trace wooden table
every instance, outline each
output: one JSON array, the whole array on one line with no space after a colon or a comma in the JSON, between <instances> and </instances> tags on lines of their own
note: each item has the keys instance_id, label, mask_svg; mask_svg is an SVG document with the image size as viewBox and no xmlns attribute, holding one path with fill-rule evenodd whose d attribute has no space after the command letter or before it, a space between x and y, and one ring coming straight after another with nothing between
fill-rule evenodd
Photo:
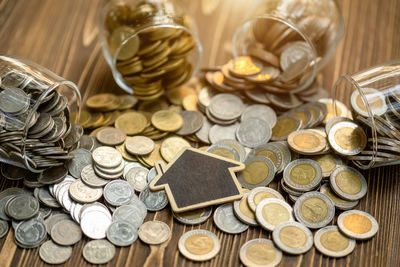
<instances>
[{"instance_id":1,"label":"wooden table","mask_svg":"<svg viewBox=\"0 0 400 267\"><path fill-rule=\"evenodd\" d=\"M5 0L0 2L0 49L2 54L9 54L27 58L40 64L71 81L75 82L81 90L85 101L89 95L103 91L122 92L115 83L103 57L98 37L97 21L99 13L106 1L98 0ZM272 238L269 232L253 227L239 235L228 235L217 230L211 219L201 225L192 227L179 224L173 220L170 211L167 209L156 213L149 212L147 220L157 219L169 224L172 231L172 238L160 246L149 246L139 241L126 248L118 248L115 256L108 266L239 266L239 248L248 240L260 237ZM344 38L339 45L335 55L323 71L323 84L327 89L331 89L335 80L341 75L355 72L371 65L400 57L400 0L339 0L339 5L342 9L345 20L346 30ZM400 266L400 260L400 166L393 166L364 172L369 185L367 196L363 198L357 208L371 213L377 220L380 226L377 236L368 241L358 242L353 253L345 258L337 259L325 257L313 249L303 256L292 256L284 255L280 266ZM199 34L204 47L203 66L211 66L224 63L229 57L231 35L237 22L238 18L242 18L246 8L253 1L245 0L201 0L182 0L189 12L195 13L199 28ZM189 261L180 255L177 249L178 240L184 232L198 228L207 229L217 234L221 241L222 248L218 256L213 260L200 264ZM11 229L8 235L0 240L0 266L41 266L45 264L39 258L38 249L21 249L16 246L13 240L14 233ZM84 240L74 246L73 255L65 265L72 266L85 266L89 264L81 257ZM0 189L23 184L0 179Z\"/></svg>"}]
</instances>

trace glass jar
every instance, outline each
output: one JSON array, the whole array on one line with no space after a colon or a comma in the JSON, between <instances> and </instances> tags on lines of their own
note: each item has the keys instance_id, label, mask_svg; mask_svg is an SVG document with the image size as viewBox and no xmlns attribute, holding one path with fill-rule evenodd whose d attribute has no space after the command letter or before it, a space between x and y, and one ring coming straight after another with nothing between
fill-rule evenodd
<instances>
[{"instance_id":1,"label":"glass jar","mask_svg":"<svg viewBox=\"0 0 400 267\"><path fill-rule=\"evenodd\" d=\"M171 89L183 84L196 74L201 62L202 48L197 36L197 29L194 21L175 5L165 0L149 0L143 1L131 0L110 1L104 8L100 20L100 37L105 58L111 69L114 79L121 88L127 92L133 94L140 100L152 100L161 96L166 90Z\"/></svg>"},{"instance_id":2,"label":"glass jar","mask_svg":"<svg viewBox=\"0 0 400 267\"><path fill-rule=\"evenodd\" d=\"M343 102L348 106L352 108L354 120L360 125L364 126L365 131L368 139L366 148L359 154L352 158L354 163L361 168L365 169L387 165L391 165L400 164L400 60L396 60L376 65L351 75L346 75L339 78L335 84L334 89L334 98Z\"/></svg>"},{"instance_id":3,"label":"glass jar","mask_svg":"<svg viewBox=\"0 0 400 267\"><path fill-rule=\"evenodd\" d=\"M274 66L281 71L279 79L271 85L296 93L303 90L311 85L318 71L329 61L344 33L344 22L341 10L334 0L264 0L250 20L242 24L236 31L233 37L233 51L234 57L243 56L250 56L264 64Z\"/></svg>"},{"instance_id":4,"label":"glass jar","mask_svg":"<svg viewBox=\"0 0 400 267\"><path fill-rule=\"evenodd\" d=\"M30 61L7 55L0 55L0 62L0 161L7 164L25 168L33 172L41 172L47 168L62 165L69 159L68 151L77 143L81 134L71 122L71 113L74 112L79 117L81 101L80 91L74 83L66 80L43 67Z\"/></svg>"}]
</instances>

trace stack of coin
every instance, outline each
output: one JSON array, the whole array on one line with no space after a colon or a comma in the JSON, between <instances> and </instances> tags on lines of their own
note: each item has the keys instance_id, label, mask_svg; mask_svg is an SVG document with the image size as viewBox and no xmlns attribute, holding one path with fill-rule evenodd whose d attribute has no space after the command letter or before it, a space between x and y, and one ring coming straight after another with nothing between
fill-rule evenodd
<instances>
[{"instance_id":1,"label":"stack of coin","mask_svg":"<svg viewBox=\"0 0 400 267\"><path fill-rule=\"evenodd\" d=\"M164 4L150 1L144 1L133 7L127 4L122 4L116 5L114 9L109 10L106 20L106 27L109 33L109 37L107 41L112 54L116 54L116 67L121 74L124 80L132 89L136 97L141 100L153 100L163 95L166 90L175 88L185 83L192 77L193 67L188 59L196 45L193 36L188 32L180 28L169 26L164 26L168 23L176 23L175 18L173 22L170 17L175 16L173 6L164 7ZM178 23L182 24L184 27L188 26L184 15L182 15ZM143 30L143 25L149 25L152 23L157 26ZM172 21L167 21L159 20L164 16ZM137 30L142 27L140 31Z\"/></svg>"}]
</instances>

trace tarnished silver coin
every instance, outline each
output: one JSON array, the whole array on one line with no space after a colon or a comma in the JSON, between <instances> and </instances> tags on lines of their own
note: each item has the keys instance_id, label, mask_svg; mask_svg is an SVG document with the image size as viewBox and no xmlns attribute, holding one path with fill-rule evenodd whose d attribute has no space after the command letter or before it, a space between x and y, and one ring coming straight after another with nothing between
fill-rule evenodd
<instances>
[{"instance_id":1,"label":"tarnished silver coin","mask_svg":"<svg viewBox=\"0 0 400 267\"><path fill-rule=\"evenodd\" d=\"M256 226L258 225L255 214L250 208L247 200L249 193L247 193L243 195L242 199L234 201L233 205L234 211L235 214L240 221L249 225Z\"/></svg>"},{"instance_id":2,"label":"tarnished silver coin","mask_svg":"<svg viewBox=\"0 0 400 267\"><path fill-rule=\"evenodd\" d=\"M40 246L46 238L46 227L42 221L35 218L29 220L21 222L15 229L15 239L17 243L20 247L27 248L34 248Z\"/></svg>"},{"instance_id":3,"label":"tarnished silver coin","mask_svg":"<svg viewBox=\"0 0 400 267\"><path fill-rule=\"evenodd\" d=\"M296 222L285 222L276 226L272 233L272 237L275 244L278 247L282 250L287 253L296 255L305 253L311 249L313 245L313 236L311 231L307 227L300 223Z\"/></svg>"},{"instance_id":4,"label":"tarnished silver coin","mask_svg":"<svg viewBox=\"0 0 400 267\"><path fill-rule=\"evenodd\" d=\"M321 186L319 191L324 194L328 196L333 202L335 206L335 208L342 210L348 210L352 209L356 206L357 206L359 202L358 200L354 201L350 201L343 199L340 197L333 191L328 183L326 183Z\"/></svg>"},{"instance_id":5,"label":"tarnished silver coin","mask_svg":"<svg viewBox=\"0 0 400 267\"><path fill-rule=\"evenodd\" d=\"M345 235L351 238L359 240L364 240L372 238L377 232L379 227L377 221L373 216L366 212L358 210L351 210L343 212L339 215L337 220L337 224L341 232Z\"/></svg>"},{"instance_id":6,"label":"tarnished silver coin","mask_svg":"<svg viewBox=\"0 0 400 267\"><path fill-rule=\"evenodd\" d=\"M210 144L209 134L210 130L213 125L208 119L204 119L202 127L195 133L195 136L201 141L206 144Z\"/></svg>"},{"instance_id":7,"label":"tarnished silver coin","mask_svg":"<svg viewBox=\"0 0 400 267\"><path fill-rule=\"evenodd\" d=\"M94 160L96 164L102 167L107 168L114 168L120 165L122 161L122 157L120 153L115 148L103 146L95 149L92 153L93 160ZM82 168L86 166L89 164L85 164Z\"/></svg>"},{"instance_id":8,"label":"tarnished silver coin","mask_svg":"<svg viewBox=\"0 0 400 267\"><path fill-rule=\"evenodd\" d=\"M309 228L314 229L321 228L329 224L332 220L334 216L335 212L335 207L333 201L329 197L319 192L313 191L304 194L298 198L294 206L294 213L297 220L302 223Z\"/></svg>"},{"instance_id":9,"label":"tarnished silver coin","mask_svg":"<svg viewBox=\"0 0 400 267\"><path fill-rule=\"evenodd\" d=\"M105 185L110 181L100 177L97 175L96 174L92 166L93 165L87 165L82 169L81 176L81 180L87 185L93 187L101 187Z\"/></svg>"},{"instance_id":10,"label":"tarnished silver coin","mask_svg":"<svg viewBox=\"0 0 400 267\"><path fill-rule=\"evenodd\" d=\"M271 129L275 126L277 119L277 117L275 111L270 107L266 105L259 104L255 104L247 107L243 112L241 116L241 121L243 121L249 118L253 117L261 119L265 121L269 125Z\"/></svg>"},{"instance_id":11,"label":"tarnished silver coin","mask_svg":"<svg viewBox=\"0 0 400 267\"><path fill-rule=\"evenodd\" d=\"M356 244L355 240L347 237L340 232L338 226L327 226L320 229L314 234L314 244L317 250L321 253L327 256L332 257L343 257L353 252Z\"/></svg>"},{"instance_id":12,"label":"tarnished silver coin","mask_svg":"<svg viewBox=\"0 0 400 267\"><path fill-rule=\"evenodd\" d=\"M322 179L322 170L320 166L316 161L309 159L297 159L288 164L285 169L283 173L283 178L286 185L292 189L303 192L310 191L314 189L321 183Z\"/></svg>"},{"instance_id":13,"label":"tarnished silver coin","mask_svg":"<svg viewBox=\"0 0 400 267\"><path fill-rule=\"evenodd\" d=\"M114 206L120 206L126 204L128 204L132 198L134 194L134 192L132 188L128 182L121 180L116 180L109 182L104 188L104 197L106 201L110 204Z\"/></svg>"},{"instance_id":14,"label":"tarnished silver coin","mask_svg":"<svg viewBox=\"0 0 400 267\"><path fill-rule=\"evenodd\" d=\"M34 197L26 194L22 194L17 196L16 196L8 201L5 208L7 215L16 220L26 220L35 216L39 211L39 204L38 200Z\"/></svg>"},{"instance_id":15,"label":"tarnished silver coin","mask_svg":"<svg viewBox=\"0 0 400 267\"><path fill-rule=\"evenodd\" d=\"M113 214L113 221L117 221L121 220L126 221L132 224L135 228L139 228L142 224L146 215L143 216L143 214L138 206L134 205L125 205L118 207Z\"/></svg>"},{"instance_id":16,"label":"tarnished silver coin","mask_svg":"<svg viewBox=\"0 0 400 267\"><path fill-rule=\"evenodd\" d=\"M252 189L249 194L247 199L248 203L249 206L252 211L255 212L257 206L263 199L272 198L280 199L284 201L285 200L281 194L277 191L271 188L267 187L257 187L253 189Z\"/></svg>"},{"instance_id":17,"label":"tarnished silver coin","mask_svg":"<svg viewBox=\"0 0 400 267\"><path fill-rule=\"evenodd\" d=\"M96 188L88 186L82 182L83 181L79 179L70 184L69 190L69 194L71 198L78 202L83 203L89 203L94 202L101 198L103 194L103 189L101 188Z\"/></svg>"},{"instance_id":18,"label":"tarnished silver coin","mask_svg":"<svg viewBox=\"0 0 400 267\"><path fill-rule=\"evenodd\" d=\"M241 173L239 173L238 179L242 186L246 188L251 189L261 186L267 186L274 178L276 170L273 162L267 158L260 156L256 156L254 157L248 157L244 163L246 167Z\"/></svg>"},{"instance_id":19,"label":"tarnished silver coin","mask_svg":"<svg viewBox=\"0 0 400 267\"><path fill-rule=\"evenodd\" d=\"M55 243L51 240L49 240L44 243L41 246L39 250L39 255L42 260L48 264L61 264L65 262L71 257L72 253L72 247L70 246L62 246Z\"/></svg>"},{"instance_id":20,"label":"tarnished silver coin","mask_svg":"<svg viewBox=\"0 0 400 267\"><path fill-rule=\"evenodd\" d=\"M115 221L108 227L106 235L107 235L107 239L112 243L117 246L128 246L135 242L137 240L138 236L138 232L136 228L131 224L125 221Z\"/></svg>"},{"instance_id":21,"label":"tarnished silver coin","mask_svg":"<svg viewBox=\"0 0 400 267\"><path fill-rule=\"evenodd\" d=\"M231 139L235 140L236 138L236 131L239 125L238 123L226 126L219 125L217 124L212 126L209 131L209 139L212 144L213 144L221 140L227 139Z\"/></svg>"},{"instance_id":22,"label":"tarnished silver coin","mask_svg":"<svg viewBox=\"0 0 400 267\"><path fill-rule=\"evenodd\" d=\"M181 254L187 258L194 261L206 261L211 259L215 257L219 253L221 246L220 241L216 235L211 232L207 230L198 229L196 230L192 230L183 234L180 238L178 242L178 248Z\"/></svg>"},{"instance_id":23,"label":"tarnished silver coin","mask_svg":"<svg viewBox=\"0 0 400 267\"><path fill-rule=\"evenodd\" d=\"M338 166L332 173L330 177L330 185L333 191L340 197L346 200L353 201L358 200L365 196L367 192L368 188L367 183L363 175L357 170L351 167L347 166Z\"/></svg>"},{"instance_id":24,"label":"tarnished silver coin","mask_svg":"<svg viewBox=\"0 0 400 267\"><path fill-rule=\"evenodd\" d=\"M146 206L148 211L157 211L161 210L167 206L169 202L168 201L166 194L164 190L156 191L154 192L150 191L149 187L146 186L140 193L139 198Z\"/></svg>"},{"instance_id":25,"label":"tarnished silver coin","mask_svg":"<svg viewBox=\"0 0 400 267\"><path fill-rule=\"evenodd\" d=\"M89 242L83 247L83 256L89 263L96 264L104 264L112 260L115 255L115 246L108 241L106 240L93 240Z\"/></svg>"},{"instance_id":26,"label":"tarnished silver coin","mask_svg":"<svg viewBox=\"0 0 400 267\"><path fill-rule=\"evenodd\" d=\"M118 145L124 142L126 138L126 134L122 131L119 129L111 127L107 127L103 129L101 129L98 133L97 131L96 137L99 142L105 145L112 146Z\"/></svg>"},{"instance_id":27,"label":"tarnished silver coin","mask_svg":"<svg viewBox=\"0 0 400 267\"><path fill-rule=\"evenodd\" d=\"M110 214L100 210L90 210L83 213L81 214L81 218L80 223L82 231L85 235L92 239L101 239L106 237L106 232L112 221L111 218Z\"/></svg>"},{"instance_id":28,"label":"tarnished silver coin","mask_svg":"<svg viewBox=\"0 0 400 267\"><path fill-rule=\"evenodd\" d=\"M294 218L292 214L293 210L291 206L283 200L274 198L268 198L261 201L257 206L255 213L257 222L266 230L273 231L275 227L281 223L290 221L294 221Z\"/></svg>"},{"instance_id":29,"label":"tarnished silver coin","mask_svg":"<svg viewBox=\"0 0 400 267\"><path fill-rule=\"evenodd\" d=\"M60 245L67 246L72 245L78 242L82 239L82 232L80 227L77 223L72 220L68 219L64 220L62 220L58 222L52 227L51 232L51 237L53 241Z\"/></svg>"},{"instance_id":30,"label":"tarnished silver coin","mask_svg":"<svg viewBox=\"0 0 400 267\"><path fill-rule=\"evenodd\" d=\"M96 137L87 135L83 134L85 135L82 135L79 141L79 148L85 149L89 151L92 151L95 147L95 138L97 143L98 143Z\"/></svg>"},{"instance_id":31,"label":"tarnished silver coin","mask_svg":"<svg viewBox=\"0 0 400 267\"><path fill-rule=\"evenodd\" d=\"M265 144L270 140L272 132L271 133L271 128L268 123L261 119L253 117L251 117L242 121L236 131L236 137L241 144L247 147L252 148Z\"/></svg>"},{"instance_id":32,"label":"tarnished silver coin","mask_svg":"<svg viewBox=\"0 0 400 267\"><path fill-rule=\"evenodd\" d=\"M184 110L186 111L181 111L180 114L182 116L183 120L183 125L177 132L176 130L176 134L186 136L184 135L188 135L196 133L202 126L205 119L203 115L198 111L188 110Z\"/></svg>"},{"instance_id":33,"label":"tarnished silver coin","mask_svg":"<svg viewBox=\"0 0 400 267\"><path fill-rule=\"evenodd\" d=\"M60 221L69 219L70 217L68 214L64 213L56 213L58 214L53 214L48 217L44 222L46 229L47 233L50 235L53 227L56 223Z\"/></svg>"},{"instance_id":34,"label":"tarnished silver coin","mask_svg":"<svg viewBox=\"0 0 400 267\"><path fill-rule=\"evenodd\" d=\"M7 221L1 220L0 221L0 238L3 238L6 234L7 236L7 234L9 230L9 225Z\"/></svg>"},{"instance_id":35,"label":"tarnished silver coin","mask_svg":"<svg viewBox=\"0 0 400 267\"><path fill-rule=\"evenodd\" d=\"M126 150L131 154L136 155L146 155L150 153L154 150L155 144L153 140L145 136L132 136L134 137L129 137L126 139L125 146Z\"/></svg>"},{"instance_id":36,"label":"tarnished silver coin","mask_svg":"<svg viewBox=\"0 0 400 267\"><path fill-rule=\"evenodd\" d=\"M275 247L274 243L271 240L263 238L259 238L248 241L241 247L239 256L241 261L244 265L248 267L259 266L266 266L273 267L278 265L281 261L282 257L282 251Z\"/></svg>"},{"instance_id":37,"label":"tarnished silver coin","mask_svg":"<svg viewBox=\"0 0 400 267\"><path fill-rule=\"evenodd\" d=\"M170 228L166 223L159 221L148 221L146 222L140 226L138 233L139 237L143 242L147 244L154 245L163 243L168 240L171 234L171 232Z\"/></svg>"},{"instance_id":38,"label":"tarnished silver coin","mask_svg":"<svg viewBox=\"0 0 400 267\"><path fill-rule=\"evenodd\" d=\"M211 100L208 108L211 114L217 118L223 120L231 120L240 117L245 107L242 101L238 96L231 94L219 94L214 96Z\"/></svg>"},{"instance_id":39,"label":"tarnished silver coin","mask_svg":"<svg viewBox=\"0 0 400 267\"><path fill-rule=\"evenodd\" d=\"M211 206L206 208L196 209L196 210L180 213L173 213L174 218L183 224L194 225L200 224L206 221L211 215L213 210Z\"/></svg>"},{"instance_id":40,"label":"tarnished silver coin","mask_svg":"<svg viewBox=\"0 0 400 267\"><path fill-rule=\"evenodd\" d=\"M54 208L59 208L60 206L60 205L54 197L50 194L49 190L45 187L40 187L38 193L38 197L39 201L49 207Z\"/></svg>"},{"instance_id":41,"label":"tarnished silver coin","mask_svg":"<svg viewBox=\"0 0 400 267\"><path fill-rule=\"evenodd\" d=\"M143 190L147 185L147 175L149 171L147 168L141 167L133 167L126 173L125 177L126 181L137 191L139 192Z\"/></svg>"},{"instance_id":42,"label":"tarnished silver coin","mask_svg":"<svg viewBox=\"0 0 400 267\"><path fill-rule=\"evenodd\" d=\"M247 230L249 226L248 225L243 223L237 219L233 211L233 207L232 203L227 203L220 206L215 210L214 215L214 222L219 229L224 232L232 234L238 234L243 232Z\"/></svg>"},{"instance_id":43,"label":"tarnished silver coin","mask_svg":"<svg viewBox=\"0 0 400 267\"><path fill-rule=\"evenodd\" d=\"M72 160L69 161L68 166L69 173L74 177L79 179L83 168L88 165L92 165L92 156L91 152L85 149L80 148L69 153L74 156Z\"/></svg>"}]
</instances>

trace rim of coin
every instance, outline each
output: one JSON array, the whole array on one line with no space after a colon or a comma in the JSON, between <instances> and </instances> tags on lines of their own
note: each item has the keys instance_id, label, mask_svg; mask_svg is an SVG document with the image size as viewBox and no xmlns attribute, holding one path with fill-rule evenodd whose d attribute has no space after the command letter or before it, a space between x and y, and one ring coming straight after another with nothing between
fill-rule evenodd
<instances>
[{"instance_id":1,"label":"rim of coin","mask_svg":"<svg viewBox=\"0 0 400 267\"><path fill-rule=\"evenodd\" d=\"M351 116L351 113L345 104L337 100L335 100L331 98L321 98L317 101L325 105L327 109L327 113L323 121L325 124L331 119L337 116L343 117L347 117ZM334 102L336 106L336 114L334 111Z\"/></svg>"},{"instance_id":2,"label":"rim of coin","mask_svg":"<svg viewBox=\"0 0 400 267\"><path fill-rule=\"evenodd\" d=\"M156 245L161 244L165 242L169 239L171 235L171 231L169 226L165 223L161 221L157 221L156 220L152 221L148 221L144 223L139 227L138 234L140 240L147 244L154 245Z\"/></svg>"},{"instance_id":3,"label":"rim of coin","mask_svg":"<svg viewBox=\"0 0 400 267\"><path fill-rule=\"evenodd\" d=\"M331 153L326 153L328 154L318 155L312 156L311 159L316 161L320 166L322 171L322 177L330 177L331 174L335 168L341 165L343 165L343 161L338 155Z\"/></svg>"},{"instance_id":4,"label":"rim of coin","mask_svg":"<svg viewBox=\"0 0 400 267\"><path fill-rule=\"evenodd\" d=\"M322 169L316 161L309 159L298 159L289 163L284 170L283 177L285 184L289 187L294 190L301 191L310 191L314 189L321 183L322 179ZM299 168L298 173L299 177L296 179L308 179L305 181L300 183L300 180L298 183L292 179L292 171L296 171L297 168ZM305 173L304 167L302 168L300 167L304 165L312 166L311 167L313 170L313 174ZM309 181L310 176L314 180Z\"/></svg>"},{"instance_id":5,"label":"rim of coin","mask_svg":"<svg viewBox=\"0 0 400 267\"><path fill-rule=\"evenodd\" d=\"M352 201L345 200L339 197L331 188L329 184L330 183L324 183L320 188L320 192L328 196L333 202L336 208L340 209L341 210L347 210L352 209L356 206L358 205L359 201L360 200Z\"/></svg>"},{"instance_id":6,"label":"rim of coin","mask_svg":"<svg viewBox=\"0 0 400 267\"><path fill-rule=\"evenodd\" d=\"M257 206L255 213L257 222L265 229L270 231L274 230L276 226L283 222L290 221L294 221L294 218L292 214L293 210L291 206L283 200L271 198L267 198L262 200ZM278 210L277 206L281 206L287 213L287 218L283 218L282 213L277 214ZM272 213L273 214L267 214L265 210L270 204ZM270 219L275 219L280 220L275 224L271 223ZM268 215L268 218L264 217Z\"/></svg>"},{"instance_id":7,"label":"rim of coin","mask_svg":"<svg viewBox=\"0 0 400 267\"><path fill-rule=\"evenodd\" d=\"M277 173L281 173L284 169L292 160L292 153L288 146L287 142L285 141L279 141L275 142L268 143L268 144L276 147L280 150L282 157L282 164L277 172Z\"/></svg>"},{"instance_id":8,"label":"rim of coin","mask_svg":"<svg viewBox=\"0 0 400 267\"><path fill-rule=\"evenodd\" d=\"M356 244L355 240L347 237L341 233L336 225L331 226L327 226L316 231L314 235L314 244L317 250L321 253L327 256L332 257L343 257L348 255L353 252ZM339 238L344 242L348 241L347 246L342 246L340 251L336 245L331 250L325 245L329 245L326 242L332 241L336 242L340 241ZM333 232L336 236L331 238L327 237L325 243L320 240L325 235L329 234L329 232Z\"/></svg>"},{"instance_id":9,"label":"rim of coin","mask_svg":"<svg viewBox=\"0 0 400 267\"><path fill-rule=\"evenodd\" d=\"M235 215L239 218L238 219L245 223L249 225L256 226L258 225L255 214L250 208L247 200L249 193L244 193L242 199L241 199L234 201L233 206Z\"/></svg>"},{"instance_id":10,"label":"rim of coin","mask_svg":"<svg viewBox=\"0 0 400 267\"><path fill-rule=\"evenodd\" d=\"M77 179L76 181L72 182L67 190L68 191L71 198L76 201L80 203L87 203L94 202L101 198L103 195L103 188L99 187L96 188L88 186L84 183L83 183L81 179Z\"/></svg>"},{"instance_id":11,"label":"rim of coin","mask_svg":"<svg viewBox=\"0 0 400 267\"><path fill-rule=\"evenodd\" d=\"M165 192L164 190L154 192L150 191L149 187L147 186L140 192L139 197L139 198L146 206L147 210L152 211L158 211L163 209L167 206L169 202Z\"/></svg>"},{"instance_id":12,"label":"rim of coin","mask_svg":"<svg viewBox=\"0 0 400 267\"><path fill-rule=\"evenodd\" d=\"M337 224L341 232L347 236L354 239L361 240L369 239L373 237L377 232L379 228L378 222L376 220L373 216L366 212L358 210L350 210L344 212L339 215L337 220Z\"/></svg>"},{"instance_id":13,"label":"rim of coin","mask_svg":"<svg viewBox=\"0 0 400 267\"><path fill-rule=\"evenodd\" d=\"M246 266L255 266L253 267L259 266L272 267L276 266L281 262L282 258L282 251L276 247L272 241L268 239L262 238L253 239L248 241L242 246L240 250L239 257L242 263ZM272 260L268 258L269 262L258 263L262 260L265 260L264 256L266 255L271 256L270 248L272 248L274 257ZM248 257L249 254L252 255L257 255L258 259L255 261ZM254 250L254 253L248 253L248 250L255 245L258 245ZM265 246L269 247L267 251ZM262 244L261 248L258 244Z\"/></svg>"},{"instance_id":14,"label":"rim of coin","mask_svg":"<svg viewBox=\"0 0 400 267\"><path fill-rule=\"evenodd\" d=\"M364 102L364 100L367 101L367 104L372 114L372 116L376 115L381 116L386 112L388 107L386 103L385 95L381 92L375 89L371 88L362 88L359 90L354 90L351 95L350 100L351 106L356 112L362 116L366 117L370 117L368 111L367 107ZM361 92L363 94L360 94L360 90Z\"/></svg>"},{"instance_id":15,"label":"rim of coin","mask_svg":"<svg viewBox=\"0 0 400 267\"><path fill-rule=\"evenodd\" d=\"M251 190L249 194L247 199L249 207L254 213L256 210L257 205L264 199L269 198L275 198L280 199L284 201L285 200L281 194L277 191L271 188L267 187L256 187ZM260 199L257 198L261 197L260 198Z\"/></svg>"},{"instance_id":16,"label":"rim of coin","mask_svg":"<svg viewBox=\"0 0 400 267\"><path fill-rule=\"evenodd\" d=\"M9 225L7 221L1 220L0 221L0 238L3 238L6 234L7 236L7 234L9 230Z\"/></svg>"},{"instance_id":17,"label":"rim of coin","mask_svg":"<svg viewBox=\"0 0 400 267\"><path fill-rule=\"evenodd\" d=\"M297 220L302 223L309 228L314 229L322 228L328 224L333 220L335 213L335 207L333 201L326 195L316 191L312 191L304 194L299 197L295 203L294 208L294 213ZM305 201L312 198L318 198L326 204L326 215L322 220L314 222L308 220L304 217L302 213L302 209ZM316 205L316 203L312 203L312 206L306 206L305 209L310 210L313 208L318 208L318 210L321 210L321 207ZM315 219L315 211L312 214L313 219Z\"/></svg>"},{"instance_id":18,"label":"rim of coin","mask_svg":"<svg viewBox=\"0 0 400 267\"><path fill-rule=\"evenodd\" d=\"M153 140L145 136L134 136L132 137L128 137L126 140L124 145L126 149L130 154L137 155L146 155L150 153L154 150L155 145Z\"/></svg>"},{"instance_id":19,"label":"rim of coin","mask_svg":"<svg viewBox=\"0 0 400 267\"><path fill-rule=\"evenodd\" d=\"M308 251L312 248L313 244L313 235L311 231L307 227L300 223L296 222L283 222L275 227L274 232L273 230L272 236L273 240L277 247L278 247L285 252L291 254L296 254L294 255L302 254ZM292 245L288 244L291 240Z\"/></svg>"},{"instance_id":20,"label":"rim of coin","mask_svg":"<svg viewBox=\"0 0 400 267\"><path fill-rule=\"evenodd\" d=\"M265 144L270 140L272 133L271 129L268 123L260 118L251 117L242 121L239 125L236 130L236 137L239 142L246 147L253 148Z\"/></svg>"},{"instance_id":21,"label":"rim of coin","mask_svg":"<svg viewBox=\"0 0 400 267\"><path fill-rule=\"evenodd\" d=\"M126 221L113 221L108 228L106 232L106 236L108 240L112 243L117 246L128 246L132 244L136 241L138 237L138 233L136 229L133 225Z\"/></svg>"},{"instance_id":22,"label":"rim of coin","mask_svg":"<svg viewBox=\"0 0 400 267\"><path fill-rule=\"evenodd\" d=\"M274 163L269 159L265 157L261 156L256 156L252 157L248 157L244 163L246 167L243 171L239 173L238 179L242 186L246 188L251 189L261 186L267 186L274 179L276 171ZM260 162L263 166L259 165ZM264 170L267 173L263 173ZM265 167L262 169L260 168ZM251 169L248 168L251 167Z\"/></svg>"},{"instance_id":23,"label":"rim of coin","mask_svg":"<svg viewBox=\"0 0 400 267\"><path fill-rule=\"evenodd\" d=\"M332 148L338 153L342 155L346 155L350 156L358 154L366 147L367 142L367 138L365 133L363 129L357 124L353 122L345 121L341 121L332 126L331 130L329 131L328 138L330 144ZM359 144L350 143L356 136ZM346 139L342 138L346 133ZM340 132L345 131L344 133ZM336 142L340 141L341 143Z\"/></svg>"},{"instance_id":24,"label":"rim of coin","mask_svg":"<svg viewBox=\"0 0 400 267\"><path fill-rule=\"evenodd\" d=\"M203 208L195 210L182 213L173 213L174 218L180 222L184 224L195 225L200 224L206 221L211 215L213 211L212 207L206 207L208 208Z\"/></svg>"},{"instance_id":25,"label":"rim of coin","mask_svg":"<svg viewBox=\"0 0 400 267\"><path fill-rule=\"evenodd\" d=\"M348 121L353 122L353 120L347 117L343 117L339 116L338 117L334 117L330 119L330 120L326 122L325 126L325 130L326 134L330 134L329 133L331 129L336 123L344 121Z\"/></svg>"},{"instance_id":26,"label":"rim of coin","mask_svg":"<svg viewBox=\"0 0 400 267\"><path fill-rule=\"evenodd\" d=\"M321 134L309 129L301 130L290 133L287 138L287 141L291 149L301 154L306 154L306 155L319 153L325 149L327 143L326 139Z\"/></svg>"},{"instance_id":27,"label":"rim of coin","mask_svg":"<svg viewBox=\"0 0 400 267\"><path fill-rule=\"evenodd\" d=\"M362 174L357 170L351 167L347 166L338 166L332 173L330 177L330 185L332 189L338 196L347 200L353 201L358 200L365 196L368 190L368 186L366 180ZM342 175L340 174L344 172L350 173L350 177ZM348 191L349 189L356 190L359 188L359 191ZM338 181L338 177L341 181ZM349 186L351 181L351 186ZM358 179L358 181L354 179ZM345 191L347 188L347 192Z\"/></svg>"},{"instance_id":28,"label":"rim of coin","mask_svg":"<svg viewBox=\"0 0 400 267\"><path fill-rule=\"evenodd\" d=\"M257 117L267 122L271 129L273 128L277 120L277 117L275 112L270 106L263 104L254 104L245 108L241 116L241 121L245 120L246 118L253 117Z\"/></svg>"},{"instance_id":29,"label":"rim of coin","mask_svg":"<svg viewBox=\"0 0 400 267\"><path fill-rule=\"evenodd\" d=\"M249 226L249 225L243 223L239 220L237 218L234 213L233 208L233 204L231 203L227 203L217 207L214 213L213 220L216 226L222 231L226 233L233 234L238 234L243 232L247 230Z\"/></svg>"},{"instance_id":30,"label":"rim of coin","mask_svg":"<svg viewBox=\"0 0 400 267\"><path fill-rule=\"evenodd\" d=\"M198 229L196 230L192 230L185 233L181 236L178 242L178 248L182 255L191 260L196 261L206 261L211 259L215 257L219 253L221 246L220 240L218 238L215 234L207 230ZM202 242L196 242L196 240L193 241L191 240L197 237L202 239ZM190 248L187 247L186 243L191 241ZM195 252L190 251L195 249ZM207 238L208 242L204 239ZM212 244L209 244L211 240ZM197 247L201 245L203 247ZM208 247L204 246L208 245Z\"/></svg>"},{"instance_id":31,"label":"rim of coin","mask_svg":"<svg viewBox=\"0 0 400 267\"><path fill-rule=\"evenodd\" d=\"M112 260L115 255L115 246L111 243L108 241L104 239L99 239L101 240L93 240L88 242L83 248L82 252L83 256L89 263L96 264L104 264ZM94 250L97 252L95 253L91 252L90 250ZM102 253L97 253L100 248Z\"/></svg>"},{"instance_id":32,"label":"rim of coin","mask_svg":"<svg viewBox=\"0 0 400 267\"><path fill-rule=\"evenodd\" d=\"M41 245L39 251L39 255L42 260L48 264L61 264L65 262L71 257L72 253L72 247L70 246L62 246L55 243L51 240L48 240Z\"/></svg>"}]
</instances>

